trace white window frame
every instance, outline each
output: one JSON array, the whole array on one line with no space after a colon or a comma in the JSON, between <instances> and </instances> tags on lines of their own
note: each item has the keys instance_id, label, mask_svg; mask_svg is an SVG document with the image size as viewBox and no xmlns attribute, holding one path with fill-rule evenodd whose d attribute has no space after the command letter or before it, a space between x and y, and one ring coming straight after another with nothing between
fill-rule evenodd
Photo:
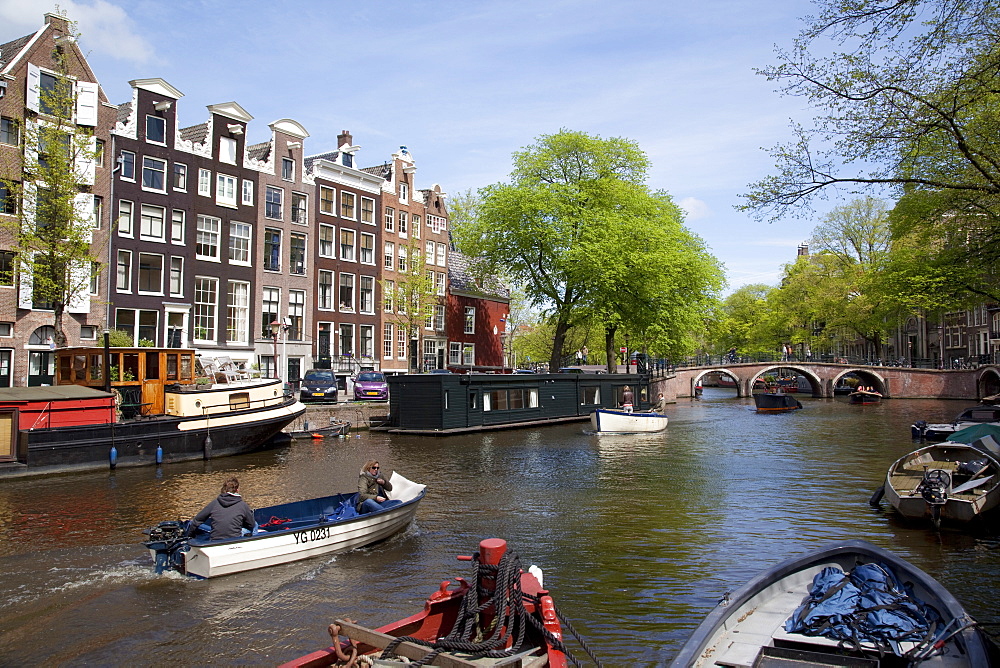
<instances>
[{"instance_id":1,"label":"white window frame","mask_svg":"<svg viewBox=\"0 0 1000 668\"><path fill-rule=\"evenodd\" d=\"M340 261L345 262L356 262L357 250L357 233L354 229L348 228L340 228L338 236L338 252ZM350 243L344 244L344 235L349 235Z\"/></svg>"},{"instance_id":2,"label":"white window frame","mask_svg":"<svg viewBox=\"0 0 1000 668\"><path fill-rule=\"evenodd\" d=\"M383 348L382 353L383 359L391 359L394 343L394 327L392 323L383 323Z\"/></svg>"},{"instance_id":3,"label":"white window frame","mask_svg":"<svg viewBox=\"0 0 1000 668\"><path fill-rule=\"evenodd\" d=\"M125 181L135 182L136 178L136 170L137 166L136 161L136 155L134 151L122 150L120 154L121 161L120 178Z\"/></svg>"},{"instance_id":4,"label":"white window frame","mask_svg":"<svg viewBox=\"0 0 1000 668\"><path fill-rule=\"evenodd\" d=\"M242 205L251 206L254 204L253 196L254 198L254 182L249 179L242 179Z\"/></svg>"},{"instance_id":5,"label":"white window frame","mask_svg":"<svg viewBox=\"0 0 1000 668\"><path fill-rule=\"evenodd\" d=\"M211 170L203 168L199 168L198 177L198 187L197 191L199 196L211 197L212 174Z\"/></svg>"},{"instance_id":6,"label":"white window frame","mask_svg":"<svg viewBox=\"0 0 1000 668\"><path fill-rule=\"evenodd\" d=\"M349 220L356 220L357 212L357 195L352 192L342 190L340 194L341 200L340 217Z\"/></svg>"},{"instance_id":7,"label":"white window frame","mask_svg":"<svg viewBox=\"0 0 1000 668\"><path fill-rule=\"evenodd\" d=\"M446 244L442 243L436 243L437 256L437 260L436 265L442 267L446 267Z\"/></svg>"},{"instance_id":8,"label":"white window frame","mask_svg":"<svg viewBox=\"0 0 1000 668\"><path fill-rule=\"evenodd\" d=\"M221 219L211 216L200 214L197 216L196 229L196 243L195 250L197 259L219 262L221 251ZM214 242L215 254L210 256L201 252L202 247L211 245L208 241L208 235L214 236ZM214 225L214 229L210 228Z\"/></svg>"},{"instance_id":9,"label":"white window frame","mask_svg":"<svg viewBox=\"0 0 1000 668\"><path fill-rule=\"evenodd\" d=\"M223 163L232 165L236 165L237 151L237 140L231 137L219 136L219 149L218 160Z\"/></svg>"},{"instance_id":10,"label":"white window frame","mask_svg":"<svg viewBox=\"0 0 1000 668\"><path fill-rule=\"evenodd\" d=\"M250 305L251 295L249 281L229 280L227 287L227 318L226 327L227 343L244 344L249 343L250 319Z\"/></svg>"},{"instance_id":11,"label":"white window frame","mask_svg":"<svg viewBox=\"0 0 1000 668\"><path fill-rule=\"evenodd\" d=\"M321 310L328 311L333 310L333 293L335 289L334 280L335 272L328 270L319 270L317 304L317 308Z\"/></svg>"},{"instance_id":12,"label":"white window frame","mask_svg":"<svg viewBox=\"0 0 1000 668\"><path fill-rule=\"evenodd\" d=\"M147 114L145 118L145 142L156 145L166 146L166 140L167 136L166 131L166 119L162 117ZM149 134L150 121L158 121L162 128L163 141L158 141L150 139Z\"/></svg>"},{"instance_id":13,"label":"white window frame","mask_svg":"<svg viewBox=\"0 0 1000 668\"><path fill-rule=\"evenodd\" d=\"M320 224L319 227L318 253L320 257L329 258L336 258L336 240L337 236L336 229L333 225Z\"/></svg>"},{"instance_id":14,"label":"white window frame","mask_svg":"<svg viewBox=\"0 0 1000 668\"><path fill-rule=\"evenodd\" d=\"M245 266L250 266L252 258L252 243L253 237L251 224L231 220L229 224L229 240L228 259L230 264ZM234 241L243 241L245 244L241 247L234 246ZM245 231L245 234L239 233Z\"/></svg>"},{"instance_id":15,"label":"white window frame","mask_svg":"<svg viewBox=\"0 0 1000 668\"><path fill-rule=\"evenodd\" d=\"M383 258L384 256L383 268L387 270L394 270L395 266L395 244L389 240L384 243L384 251Z\"/></svg>"},{"instance_id":16,"label":"white window frame","mask_svg":"<svg viewBox=\"0 0 1000 668\"><path fill-rule=\"evenodd\" d=\"M184 293L184 262L185 258L182 256L171 256L168 271L168 289L170 297L182 297Z\"/></svg>"},{"instance_id":17,"label":"white window frame","mask_svg":"<svg viewBox=\"0 0 1000 668\"><path fill-rule=\"evenodd\" d=\"M140 227L139 234L141 240L150 241L164 242L166 231L166 208L147 204L142 204L140 208ZM158 230L154 228L156 216L152 215L147 215L155 212L159 212L159 221Z\"/></svg>"},{"instance_id":18,"label":"white window frame","mask_svg":"<svg viewBox=\"0 0 1000 668\"><path fill-rule=\"evenodd\" d=\"M476 318L476 311L475 307L465 306L464 309L463 332L465 334L475 334Z\"/></svg>"},{"instance_id":19,"label":"white window frame","mask_svg":"<svg viewBox=\"0 0 1000 668\"><path fill-rule=\"evenodd\" d=\"M376 243L376 238L374 234L362 232L361 231L360 236L358 259L361 264L372 266L376 266L376 263L374 251ZM365 240L370 241L370 245L365 244ZM366 252L369 257L366 261L365 257Z\"/></svg>"},{"instance_id":20,"label":"white window frame","mask_svg":"<svg viewBox=\"0 0 1000 668\"><path fill-rule=\"evenodd\" d=\"M238 181L237 177L219 172L216 175L216 204L230 208L237 208L237 185Z\"/></svg>"},{"instance_id":21,"label":"white window frame","mask_svg":"<svg viewBox=\"0 0 1000 668\"><path fill-rule=\"evenodd\" d=\"M338 311L356 313L357 286L357 278L355 274L342 271L339 275L336 287L336 295L338 306ZM342 290L349 287L350 293L350 298L348 302L342 301Z\"/></svg>"},{"instance_id":22,"label":"white window frame","mask_svg":"<svg viewBox=\"0 0 1000 668\"><path fill-rule=\"evenodd\" d=\"M127 200L119 200L118 207L118 213L116 220L117 231L119 236L132 238L134 235L134 202Z\"/></svg>"},{"instance_id":23,"label":"white window frame","mask_svg":"<svg viewBox=\"0 0 1000 668\"><path fill-rule=\"evenodd\" d=\"M376 225L376 221L375 200L372 198L361 196L361 200L359 212L360 222L371 225Z\"/></svg>"},{"instance_id":24,"label":"white window frame","mask_svg":"<svg viewBox=\"0 0 1000 668\"><path fill-rule=\"evenodd\" d=\"M143 156L142 165L142 179L141 186L142 190L148 192L163 193L167 193L167 161L162 159L151 156ZM162 187L158 188L147 184L146 174L159 174L161 178ZM159 169L154 165L159 164Z\"/></svg>"},{"instance_id":25,"label":"white window frame","mask_svg":"<svg viewBox=\"0 0 1000 668\"><path fill-rule=\"evenodd\" d=\"M171 220L171 233L170 240L173 245L185 245L186 219L186 211L179 209L173 209Z\"/></svg>"},{"instance_id":26,"label":"white window frame","mask_svg":"<svg viewBox=\"0 0 1000 668\"><path fill-rule=\"evenodd\" d=\"M139 261L138 268L139 277L141 277L142 271L142 261L144 256L155 257L160 259L159 285L156 289L150 290L145 290L141 289L141 282L137 282L136 286L136 294L143 295L154 295L163 296L163 285L165 265L164 264L164 257L162 254L154 253L138 252Z\"/></svg>"},{"instance_id":27,"label":"white window frame","mask_svg":"<svg viewBox=\"0 0 1000 668\"><path fill-rule=\"evenodd\" d=\"M319 201L321 214L336 215L336 208L337 204L336 193L336 189L329 186L321 185L319 188Z\"/></svg>"},{"instance_id":28,"label":"white window frame","mask_svg":"<svg viewBox=\"0 0 1000 668\"><path fill-rule=\"evenodd\" d=\"M207 276L196 276L195 281L193 317L193 334L195 342L210 343L215 343L217 339L219 307L219 278ZM214 302L203 301L203 297L207 291L201 286L204 285L214 285ZM209 336L200 338L198 336L199 329L204 329ZM207 307L211 313L202 313L201 309ZM201 327L198 323L207 321L205 327ZM206 325L210 322L210 327Z\"/></svg>"},{"instance_id":29,"label":"white window frame","mask_svg":"<svg viewBox=\"0 0 1000 668\"><path fill-rule=\"evenodd\" d=\"M361 275L358 285L358 302L359 312L365 314L374 315L375 311L375 297L376 293L375 284L375 277L371 276ZM366 293L368 296L367 300L365 297Z\"/></svg>"},{"instance_id":30,"label":"white window frame","mask_svg":"<svg viewBox=\"0 0 1000 668\"><path fill-rule=\"evenodd\" d=\"M187 182L188 178L187 165L183 163L174 162L171 171L171 186L173 190L181 192L187 192Z\"/></svg>"},{"instance_id":31,"label":"white window frame","mask_svg":"<svg viewBox=\"0 0 1000 668\"><path fill-rule=\"evenodd\" d=\"M116 285L115 290L119 293L132 293L132 251L128 250L118 249L116 259Z\"/></svg>"}]
</instances>

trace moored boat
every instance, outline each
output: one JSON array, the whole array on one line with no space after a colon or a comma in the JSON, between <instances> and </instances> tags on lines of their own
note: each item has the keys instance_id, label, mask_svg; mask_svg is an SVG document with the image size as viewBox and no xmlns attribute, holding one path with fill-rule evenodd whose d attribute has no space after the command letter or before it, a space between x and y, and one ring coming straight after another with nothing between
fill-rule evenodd
<instances>
[{"instance_id":1,"label":"moored boat","mask_svg":"<svg viewBox=\"0 0 1000 668\"><path fill-rule=\"evenodd\" d=\"M150 538L143 544L150 550L157 572L172 569L188 575L206 578L234 573L362 547L385 539L401 531L411 522L424 495L425 485L413 483L395 471L388 481L392 484L391 497L382 511L360 514L355 509L357 493L345 493L256 509L253 516L260 527L257 533L232 539L210 541L207 533L196 528L192 537L187 521L166 521L146 531Z\"/></svg>"},{"instance_id":2,"label":"moored boat","mask_svg":"<svg viewBox=\"0 0 1000 668\"><path fill-rule=\"evenodd\" d=\"M903 516L910 519L928 519L937 524L943 522L968 523L1000 505L1000 449L991 436L985 435L970 443L947 441L922 447L898 459L889 468L883 488L885 500ZM878 489L872 501L877 503ZM962 432L957 432L957 438L962 438Z\"/></svg>"},{"instance_id":3,"label":"moored boat","mask_svg":"<svg viewBox=\"0 0 1000 668\"><path fill-rule=\"evenodd\" d=\"M334 645L307 654L283 664L280 668L299 668L336 665L404 665L416 660L421 665L451 666L455 668L481 666L510 666L564 668L571 664L580 665L566 648L563 627L551 593L543 587L543 573L536 565L522 571L519 559L500 538L481 541L478 554L458 559L473 561L471 582L461 578L442 582L438 590L429 596L421 612L372 630L347 619L339 619L328 628ZM567 627L594 662L601 665L571 628Z\"/></svg>"},{"instance_id":4,"label":"moored boat","mask_svg":"<svg viewBox=\"0 0 1000 668\"><path fill-rule=\"evenodd\" d=\"M668 416L652 412L630 412L622 410L608 409L597 409L591 413L590 419L593 430L599 433L649 433L663 431L668 425Z\"/></svg>"},{"instance_id":5,"label":"moored boat","mask_svg":"<svg viewBox=\"0 0 1000 668\"><path fill-rule=\"evenodd\" d=\"M194 350L143 347L137 348L66 348L57 350L54 387L17 387L0 389L0 430L10 429L11 439L0 439L0 460L3 474L15 474L103 466L150 464L239 454L258 450L307 409L293 397L285 394L281 380L253 378L247 373L228 370L199 380L196 373L196 358Z\"/></svg>"},{"instance_id":6,"label":"moored boat","mask_svg":"<svg viewBox=\"0 0 1000 668\"><path fill-rule=\"evenodd\" d=\"M766 391L752 395L755 402L756 410L760 412L780 412L801 409L803 405L796 399L780 390L772 392Z\"/></svg>"},{"instance_id":7,"label":"moored boat","mask_svg":"<svg viewBox=\"0 0 1000 668\"><path fill-rule=\"evenodd\" d=\"M923 571L895 555L862 540L850 540L830 545L785 561L762 572L731 594L727 594L699 625L671 664L675 668L718 666L851 666L864 667L916 665L929 667L982 668L996 665L996 648L949 591Z\"/></svg>"},{"instance_id":8,"label":"moored boat","mask_svg":"<svg viewBox=\"0 0 1000 668\"><path fill-rule=\"evenodd\" d=\"M352 425L351 421L331 419L331 423L327 426L319 427L304 425L303 429L291 431L287 432L290 437L301 439L320 439L328 437L346 436L350 432Z\"/></svg>"},{"instance_id":9,"label":"moored boat","mask_svg":"<svg viewBox=\"0 0 1000 668\"><path fill-rule=\"evenodd\" d=\"M923 420L918 421L911 425L911 435L914 440L920 439L933 442L947 440L955 432L977 424L990 423L1000 425L1000 406L990 402L985 398L981 404L965 409L950 423L939 423L929 424Z\"/></svg>"},{"instance_id":10,"label":"moored boat","mask_svg":"<svg viewBox=\"0 0 1000 668\"><path fill-rule=\"evenodd\" d=\"M857 405L871 405L881 403L883 396L881 393L870 389L859 388L849 394L849 403Z\"/></svg>"}]
</instances>

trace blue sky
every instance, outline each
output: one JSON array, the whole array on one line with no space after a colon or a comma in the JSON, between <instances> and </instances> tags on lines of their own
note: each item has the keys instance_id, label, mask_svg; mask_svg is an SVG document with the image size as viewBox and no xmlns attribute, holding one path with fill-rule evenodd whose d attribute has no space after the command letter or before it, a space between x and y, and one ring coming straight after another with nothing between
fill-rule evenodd
<instances>
[{"instance_id":1,"label":"blue sky","mask_svg":"<svg viewBox=\"0 0 1000 668\"><path fill-rule=\"evenodd\" d=\"M731 290L751 282L777 283L782 265L794 260L797 245L808 239L816 219L760 223L733 209L750 183L767 175L774 161L761 149L789 139L788 120L809 118L801 100L781 97L753 69L774 62L774 45L788 46L813 7L808 0L667 2L586 0L541 1L374 1L306 0L221 2L214 0L0 0L0 43L34 31L55 5L78 24L83 48L112 103L130 99L128 80L161 76L185 94L178 106L183 126L205 121L207 105L235 100L255 117L247 138L254 143L269 138L268 122L292 117L308 130L307 153L333 149L340 130L351 130L361 166L379 164L403 144L416 158L418 186L440 185L452 194L507 179L511 154L540 136L566 128L607 137L618 136L636 140L652 161L650 186L668 191L687 213L687 223L726 267Z\"/></svg>"}]
</instances>

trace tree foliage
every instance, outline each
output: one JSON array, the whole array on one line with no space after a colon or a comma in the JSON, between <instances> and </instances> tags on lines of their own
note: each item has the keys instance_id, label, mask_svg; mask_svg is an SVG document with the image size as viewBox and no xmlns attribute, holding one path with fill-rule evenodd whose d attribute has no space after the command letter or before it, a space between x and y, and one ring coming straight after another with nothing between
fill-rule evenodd
<instances>
[{"instance_id":1,"label":"tree foliage","mask_svg":"<svg viewBox=\"0 0 1000 668\"><path fill-rule=\"evenodd\" d=\"M475 205L461 206L459 216L453 218L453 231L457 244L468 256L481 258L488 271L503 273L522 286L531 304L551 315L552 344L549 362L554 369L560 365L570 328L597 319L607 331L624 327L667 348L679 349L685 337L679 331L696 319L691 314L713 298L722 283L721 270L698 238L683 227L679 210L665 193L652 192L645 184L649 160L634 142L619 138L604 139L564 129L557 134L539 136L536 143L516 153L510 181L481 188Z\"/></svg>"}]
</instances>

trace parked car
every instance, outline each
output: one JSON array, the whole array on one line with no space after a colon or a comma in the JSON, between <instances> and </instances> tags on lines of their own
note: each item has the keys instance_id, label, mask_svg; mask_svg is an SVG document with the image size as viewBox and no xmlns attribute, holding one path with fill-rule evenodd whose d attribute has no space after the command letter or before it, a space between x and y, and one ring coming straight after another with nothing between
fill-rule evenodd
<instances>
[{"instance_id":1,"label":"parked car","mask_svg":"<svg viewBox=\"0 0 1000 668\"><path fill-rule=\"evenodd\" d=\"M373 400L388 401L388 386L384 375L379 372L370 371L361 373L355 378L354 385L354 398L357 400Z\"/></svg>"},{"instance_id":2,"label":"parked car","mask_svg":"<svg viewBox=\"0 0 1000 668\"><path fill-rule=\"evenodd\" d=\"M338 395L337 381L332 371L328 369L313 369L306 372L300 386L300 401L304 402L311 401L337 401Z\"/></svg>"}]
</instances>

